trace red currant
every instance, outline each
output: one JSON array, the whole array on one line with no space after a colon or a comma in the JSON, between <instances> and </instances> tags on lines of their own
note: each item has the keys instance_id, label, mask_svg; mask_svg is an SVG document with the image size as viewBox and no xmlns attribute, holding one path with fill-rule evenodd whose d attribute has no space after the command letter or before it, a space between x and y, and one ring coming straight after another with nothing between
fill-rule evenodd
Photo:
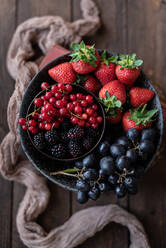
<instances>
[{"instance_id":1,"label":"red currant","mask_svg":"<svg viewBox=\"0 0 166 248\"><path fill-rule=\"evenodd\" d=\"M96 119L92 116L90 116L89 119L89 123L94 124L92 123L96 123Z\"/></svg>"},{"instance_id":2,"label":"red currant","mask_svg":"<svg viewBox=\"0 0 166 248\"><path fill-rule=\"evenodd\" d=\"M25 125L23 125L22 128L23 130L27 130L29 128Z\"/></svg>"},{"instance_id":3,"label":"red currant","mask_svg":"<svg viewBox=\"0 0 166 248\"><path fill-rule=\"evenodd\" d=\"M41 108L41 113L43 113L47 112L46 108L44 107Z\"/></svg>"},{"instance_id":4,"label":"red currant","mask_svg":"<svg viewBox=\"0 0 166 248\"><path fill-rule=\"evenodd\" d=\"M46 100L45 97L45 95L42 95L41 98L43 101Z\"/></svg>"},{"instance_id":5,"label":"red currant","mask_svg":"<svg viewBox=\"0 0 166 248\"><path fill-rule=\"evenodd\" d=\"M92 126L92 128L97 129L98 127L98 123L94 123L90 126Z\"/></svg>"},{"instance_id":6,"label":"red currant","mask_svg":"<svg viewBox=\"0 0 166 248\"><path fill-rule=\"evenodd\" d=\"M68 112L66 108L61 108L59 111L60 115L62 116L66 116L67 113L68 115Z\"/></svg>"},{"instance_id":7,"label":"red currant","mask_svg":"<svg viewBox=\"0 0 166 248\"><path fill-rule=\"evenodd\" d=\"M48 103L48 101L46 100L44 100L43 105L49 104Z\"/></svg>"},{"instance_id":8,"label":"red currant","mask_svg":"<svg viewBox=\"0 0 166 248\"><path fill-rule=\"evenodd\" d=\"M70 100L73 101L77 100L76 99L76 95L72 94L70 96Z\"/></svg>"},{"instance_id":9,"label":"red currant","mask_svg":"<svg viewBox=\"0 0 166 248\"><path fill-rule=\"evenodd\" d=\"M76 106L80 105L79 104L79 102L77 101L73 101L73 105Z\"/></svg>"},{"instance_id":10,"label":"red currant","mask_svg":"<svg viewBox=\"0 0 166 248\"><path fill-rule=\"evenodd\" d=\"M85 113L84 114L83 112L82 117L85 121L88 117L89 116Z\"/></svg>"},{"instance_id":11,"label":"red currant","mask_svg":"<svg viewBox=\"0 0 166 248\"><path fill-rule=\"evenodd\" d=\"M83 105L83 107L87 106L87 101L86 100L82 100L80 103L82 107Z\"/></svg>"},{"instance_id":12,"label":"red currant","mask_svg":"<svg viewBox=\"0 0 166 248\"><path fill-rule=\"evenodd\" d=\"M34 119L38 119L39 115L39 113L38 112L34 112L33 114L32 112L32 118Z\"/></svg>"},{"instance_id":13,"label":"red currant","mask_svg":"<svg viewBox=\"0 0 166 248\"><path fill-rule=\"evenodd\" d=\"M55 108L51 105L53 104L47 103L45 106L45 110L48 112L54 109Z\"/></svg>"},{"instance_id":14,"label":"red currant","mask_svg":"<svg viewBox=\"0 0 166 248\"><path fill-rule=\"evenodd\" d=\"M97 122L100 123L102 123L103 119L101 116L98 116L97 118Z\"/></svg>"},{"instance_id":15,"label":"red currant","mask_svg":"<svg viewBox=\"0 0 166 248\"><path fill-rule=\"evenodd\" d=\"M74 125L78 123L79 119L77 117L73 116L72 116L70 120L71 120L72 124L74 124Z\"/></svg>"},{"instance_id":16,"label":"red currant","mask_svg":"<svg viewBox=\"0 0 166 248\"><path fill-rule=\"evenodd\" d=\"M34 99L34 105L37 107L41 107L43 104L43 100L41 98L38 98Z\"/></svg>"},{"instance_id":17,"label":"red currant","mask_svg":"<svg viewBox=\"0 0 166 248\"><path fill-rule=\"evenodd\" d=\"M55 103L57 108L62 108L63 106L62 101L61 100L57 100L56 103Z\"/></svg>"},{"instance_id":18,"label":"red currant","mask_svg":"<svg viewBox=\"0 0 166 248\"><path fill-rule=\"evenodd\" d=\"M91 115L94 117L97 117L98 113L97 115L97 112L95 112Z\"/></svg>"},{"instance_id":19,"label":"red currant","mask_svg":"<svg viewBox=\"0 0 166 248\"><path fill-rule=\"evenodd\" d=\"M78 126L83 127L85 126L85 121L83 120L79 120L78 125Z\"/></svg>"},{"instance_id":20,"label":"red currant","mask_svg":"<svg viewBox=\"0 0 166 248\"><path fill-rule=\"evenodd\" d=\"M18 122L18 123L22 126L26 124L26 119L24 118L20 118Z\"/></svg>"},{"instance_id":21,"label":"red currant","mask_svg":"<svg viewBox=\"0 0 166 248\"><path fill-rule=\"evenodd\" d=\"M55 97L51 97L49 100L50 104L54 104L56 101Z\"/></svg>"},{"instance_id":22,"label":"red currant","mask_svg":"<svg viewBox=\"0 0 166 248\"><path fill-rule=\"evenodd\" d=\"M46 93L45 96L46 99L50 99L53 95L54 94L50 91Z\"/></svg>"},{"instance_id":23,"label":"red currant","mask_svg":"<svg viewBox=\"0 0 166 248\"><path fill-rule=\"evenodd\" d=\"M33 126L33 127L37 126L37 122L34 120L29 120L28 123L29 126Z\"/></svg>"},{"instance_id":24,"label":"red currant","mask_svg":"<svg viewBox=\"0 0 166 248\"><path fill-rule=\"evenodd\" d=\"M74 107L72 103L70 101L67 105L67 109L71 111L73 111Z\"/></svg>"},{"instance_id":25,"label":"red currant","mask_svg":"<svg viewBox=\"0 0 166 248\"><path fill-rule=\"evenodd\" d=\"M92 108L88 108L87 107L86 112L89 116L93 116L92 115L94 112Z\"/></svg>"},{"instance_id":26,"label":"red currant","mask_svg":"<svg viewBox=\"0 0 166 248\"><path fill-rule=\"evenodd\" d=\"M38 127L40 128L38 129L44 130L45 128L45 123L41 122L42 123L39 123Z\"/></svg>"},{"instance_id":27,"label":"red currant","mask_svg":"<svg viewBox=\"0 0 166 248\"><path fill-rule=\"evenodd\" d=\"M65 95L61 98L67 101L69 101L69 95Z\"/></svg>"},{"instance_id":28,"label":"red currant","mask_svg":"<svg viewBox=\"0 0 166 248\"><path fill-rule=\"evenodd\" d=\"M81 93L77 93L76 96L78 100L82 100L83 96Z\"/></svg>"},{"instance_id":29,"label":"red currant","mask_svg":"<svg viewBox=\"0 0 166 248\"><path fill-rule=\"evenodd\" d=\"M55 128L59 128L60 124L60 122L56 121L54 122L53 123L52 127Z\"/></svg>"},{"instance_id":30,"label":"red currant","mask_svg":"<svg viewBox=\"0 0 166 248\"><path fill-rule=\"evenodd\" d=\"M66 106L67 104L67 100L63 98L62 100L61 98L61 102L63 106Z\"/></svg>"},{"instance_id":31,"label":"red currant","mask_svg":"<svg viewBox=\"0 0 166 248\"><path fill-rule=\"evenodd\" d=\"M96 111L97 109L98 111L98 107L97 104L93 104L95 105L92 105L92 109Z\"/></svg>"},{"instance_id":32,"label":"red currant","mask_svg":"<svg viewBox=\"0 0 166 248\"><path fill-rule=\"evenodd\" d=\"M58 86L57 85L53 85L51 88L51 90L54 94L55 93L58 91Z\"/></svg>"},{"instance_id":33,"label":"red currant","mask_svg":"<svg viewBox=\"0 0 166 248\"><path fill-rule=\"evenodd\" d=\"M55 99L59 100L63 97L62 96L61 92L56 92L54 96L55 96Z\"/></svg>"},{"instance_id":34,"label":"red currant","mask_svg":"<svg viewBox=\"0 0 166 248\"><path fill-rule=\"evenodd\" d=\"M52 124L50 123L46 123L45 126L45 130L50 130L52 128Z\"/></svg>"},{"instance_id":35,"label":"red currant","mask_svg":"<svg viewBox=\"0 0 166 248\"><path fill-rule=\"evenodd\" d=\"M41 85L42 90L47 89L49 86L50 85L46 82L43 82Z\"/></svg>"},{"instance_id":36,"label":"red currant","mask_svg":"<svg viewBox=\"0 0 166 248\"><path fill-rule=\"evenodd\" d=\"M65 85L63 84L58 84L58 89L62 91L65 89Z\"/></svg>"},{"instance_id":37,"label":"red currant","mask_svg":"<svg viewBox=\"0 0 166 248\"><path fill-rule=\"evenodd\" d=\"M90 104L92 104L94 101L92 96L91 95L87 95L86 97L86 101Z\"/></svg>"},{"instance_id":38,"label":"red currant","mask_svg":"<svg viewBox=\"0 0 166 248\"><path fill-rule=\"evenodd\" d=\"M79 106L75 106L74 111L76 114L81 114L82 113L82 109L81 106L77 105Z\"/></svg>"},{"instance_id":39,"label":"red currant","mask_svg":"<svg viewBox=\"0 0 166 248\"><path fill-rule=\"evenodd\" d=\"M65 92L70 93L72 90L72 85L68 84L66 85L65 86Z\"/></svg>"},{"instance_id":40,"label":"red currant","mask_svg":"<svg viewBox=\"0 0 166 248\"><path fill-rule=\"evenodd\" d=\"M88 127L90 127L90 123L86 122L85 126Z\"/></svg>"},{"instance_id":41,"label":"red currant","mask_svg":"<svg viewBox=\"0 0 166 248\"><path fill-rule=\"evenodd\" d=\"M38 132L38 128L36 127L31 126L27 129L33 134L37 134Z\"/></svg>"}]
</instances>

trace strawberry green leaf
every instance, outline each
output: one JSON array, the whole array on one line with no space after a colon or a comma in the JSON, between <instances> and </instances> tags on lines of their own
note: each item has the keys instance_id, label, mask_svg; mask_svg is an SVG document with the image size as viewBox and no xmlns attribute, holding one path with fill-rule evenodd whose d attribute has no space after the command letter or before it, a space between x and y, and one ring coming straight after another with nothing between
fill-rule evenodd
<instances>
[{"instance_id":1,"label":"strawberry green leaf","mask_svg":"<svg viewBox=\"0 0 166 248\"><path fill-rule=\"evenodd\" d=\"M88 78L84 75L82 75L76 74L76 81L73 83L78 84L83 84L87 79Z\"/></svg>"},{"instance_id":2,"label":"strawberry green leaf","mask_svg":"<svg viewBox=\"0 0 166 248\"><path fill-rule=\"evenodd\" d=\"M146 110L146 107L147 105L142 106L144 107L140 106L139 107L132 110L130 110L130 115L129 119L130 119L136 122L135 124L138 125L142 124L143 125L147 125L145 124L150 123L154 121L155 119L155 117L158 111L158 109Z\"/></svg>"},{"instance_id":3,"label":"strawberry green leaf","mask_svg":"<svg viewBox=\"0 0 166 248\"><path fill-rule=\"evenodd\" d=\"M138 59L137 61L136 56L136 54L135 53L130 56L128 55L119 55L119 60L117 62L118 65L122 65L121 66L120 70L121 69L127 68L132 69L137 68L143 64L143 60Z\"/></svg>"},{"instance_id":4,"label":"strawberry green leaf","mask_svg":"<svg viewBox=\"0 0 166 248\"><path fill-rule=\"evenodd\" d=\"M115 63L116 64L118 60L118 56L114 56L108 57L106 51L104 51L101 56L101 61L108 66L109 66L110 63Z\"/></svg>"},{"instance_id":5,"label":"strawberry green leaf","mask_svg":"<svg viewBox=\"0 0 166 248\"><path fill-rule=\"evenodd\" d=\"M80 61L78 60L85 62L83 63L87 63L88 62L91 66L96 67L96 64L97 58L95 54L95 49L94 45L89 47L86 46L84 42L85 41L81 41L81 43L79 44L73 43L72 45L73 51L70 55L72 59L71 60L70 62L75 62Z\"/></svg>"},{"instance_id":6,"label":"strawberry green leaf","mask_svg":"<svg viewBox=\"0 0 166 248\"><path fill-rule=\"evenodd\" d=\"M112 116L116 116L117 115L117 111L115 110L120 109L122 108L122 104L120 100L117 100L117 99L115 95L111 96L110 95L108 91L106 91L105 93L105 97L107 98L101 98L99 99L100 101L104 106L106 113Z\"/></svg>"}]
</instances>

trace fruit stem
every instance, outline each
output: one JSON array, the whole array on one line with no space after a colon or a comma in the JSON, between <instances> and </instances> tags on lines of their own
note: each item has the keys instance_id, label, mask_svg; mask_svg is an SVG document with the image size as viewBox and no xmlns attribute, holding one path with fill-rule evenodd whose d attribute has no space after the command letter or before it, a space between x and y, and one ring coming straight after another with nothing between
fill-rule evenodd
<instances>
[{"instance_id":1,"label":"fruit stem","mask_svg":"<svg viewBox=\"0 0 166 248\"><path fill-rule=\"evenodd\" d=\"M53 172L49 174L51 175L55 175L53 176L60 175L64 175L78 178L78 175L74 174L67 173L63 171L59 171L57 172Z\"/></svg>"}]
</instances>

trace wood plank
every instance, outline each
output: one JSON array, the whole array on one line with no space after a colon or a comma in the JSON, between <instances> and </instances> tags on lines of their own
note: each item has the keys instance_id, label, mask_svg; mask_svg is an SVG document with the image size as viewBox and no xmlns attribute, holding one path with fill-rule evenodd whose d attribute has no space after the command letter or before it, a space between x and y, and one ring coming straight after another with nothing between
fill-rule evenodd
<instances>
[{"instance_id":1,"label":"wood plank","mask_svg":"<svg viewBox=\"0 0 166 248\"><path fill-rule=\"evenodd\" d=\"M126 1L120 0L119 1L113 0L108 1L106 0L97 0L95 1L98 6L100 10L102 25L100 29L94 36L90 37L85 37L84 39L86 43L93 44L95 43L97 48L106 49L116 52L127 52L127 8ZM106 247L115 248L124 247L128 248L128 230L121 226L114 223L111 223L93 237L87 240L86 242L79 246L79 248L88 247L93 247L97 248ZM117 200L113 193L103 194L97 202L89 201L87 204L83 205L78 204L76 200L76 195L74 192L72 195L72 211L73 213L87 207L97 205L103 205L112 203L116 203L123 207L127 209L128 207L128 197L121 200ZM81 14L78 0L72 0L72 6L73 20L79 19L81 16Z\"/></svg>"},{"instance_id":2,"label":"wood plank","mask_svg":"<svg viewBox=\"0 0 166 248\"><path fill-rule=\"evenodd\" d=\"M16 11L15 4L15 0L0 0L0 31L1 35L0 56L0 76L1 74L0 92L0 143L8 131L7 120L7 115L6 111L9 98L12 93L14 85L12 80L9 76L6 69L6 54L9 43L13 32L15 27L15 15ZM0 220L0 247L6 248L11 247L11 240L12 212L12 199L13 191L12 189L13 183L9 182L5 180L0 176Z\"/></svg>"},{"instance_id":3,"label":"wood plank","mask_svg":"<svg viewBox=\"0 0 166 248\"><path fill-rule=\"evenodd\" d=\"M156 84L161 86L164 95L166 96L165 87L166 82L163 81L166 75L165 68L165 60L166 52L165 50L166 34L165 26L166 22L166 7L163 1L149 1L151 0L143 1L144 0L136 1L129 0L128 11L129 52L135 52L144 59L144 70L155 83ZM140 183L140 188L139 192L135 197L131 197L129 203L129 210L135 214L142 222L148 234L152 248L158 247L162 248L166 247L165 227L166 219L165 211L166 205L166 184L164 176L165 174L165 154L164 157L156 163L154 168L150 169L146 176L142 180Z\"/></svg>"},{"instance_id":4,"label":"wood plank","mask_svg":"<svg viewBox=\"0 0 166 248\"><path fill-rule=\"evenodd\" d=\"M46 231L48 231L64 223L68 219L70 210L70 193L52 183L49 182L48 185L50 189L51 193L51 197L49 205L46 211L39 217L38 222L44 227ZM54 1L50 0L46 1L42 0L38 0L32 1L34 0L25 1L19 0L17 8L17 25L29 18L34 16L53 15L57 15L62 16L65 20L70 21L70 16L71 12L70 7L70 0L66 2L65 0L58 1L58 0ZM19 204L24 194L24 187L14 183L14 188L13 211L13 219L15 219L17 212ZM17 232L16 224L14 220L13 223L12 234L13 238L12 243L12 248L23 248L25 247L22 243Z\"/></svg>"}]
</instances>

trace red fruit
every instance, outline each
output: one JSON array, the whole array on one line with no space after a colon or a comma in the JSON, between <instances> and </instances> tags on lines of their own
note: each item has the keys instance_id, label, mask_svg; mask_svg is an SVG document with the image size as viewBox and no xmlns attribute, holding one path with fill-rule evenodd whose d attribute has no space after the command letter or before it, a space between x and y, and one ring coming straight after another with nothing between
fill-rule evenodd
<instances>
[{"instance_id":1,"label":"red fruit","mask_svg":"<svg viewBox=\"0 0 166 248\"><path fill-rule=\"evenodd\" d=\"M37 134L38 132L38 128L36 127L31 126L27 129L33 134Z\"/></svg>"},{"instance_id":2,"label":"red fruit","mask_svg":"<svg viewBox=\"0 0 166 248\"><path fill-rule=\"evenodd\" d=\"M50 86L47 82L43 82L41 85L41 89L43 90L48 88Z\"/></svg>"},{"instance_id":3,"label":"red fruit","mask_svg":"<svg viewBox=\"0 0 166 248\"><path fill-rule=\"evenodd\" d=\"M86 111L86 113L90 116L92 116L94 112L95 111L91 108L87 108Z\"/></svg>"},{"instance_id":4,"label":"red fruit","mask_svg":"<svg viewBox=\"0 0 166 248\"><path fill-rule=\"evenodd\" d=\"M67 105L67 109L71 111L73 111L74 107L72 103L70 101Z\"/></svg>"},{"instance_id":5,"label":"red fruit","mask_svg":"<svg viewBox=\"0 0 166 248\"><path fill-rule=\"evenodd\" d=\"M52 78L57 82L61 84L68 83L73 83L76 79L76 75L71 64L72 63L66 62L61 64L60 64L52 68L48 71L48 73L50 76Z\"/></svg>"},{"instance_id":6,"label":"red fruit","mask_svg":"<svg viewBox=\"0 0 166 248\"><path fill-rule=\"evenodd\" d=\"M18 123L22 126L26 124L26 119L24 118L20 118L18 122Z\"/></svg>"},{"instance_id":7,"label":"red fruit","mask_svg":"<svg viewBox=\"0 0 166 248\"><path fill-rule=\"evenodd\" d=\"M45 97L47 100L51 98L53 95L53 93L51 92L47 92L45 95Z\"/></svg>"},{"instance_id":8,"label":"red fruit","mask_svg":"<svg viewBox=\"0 0 166 248\"><path fill-rule=\"evenodd\" d=\"M108 92L111 98L111 96L116 96L116 100L122 101L120 102L123 104L124 104L126 100L126 91L124 86L120 81L116 80L114 80L103 86L99 93L99 97L105 99L106 97L106 92Z\"/></svg>"},{"instance_id":9,"label":"red fruit","mask_svg":"<svg viewBox=\"0 0 166 248\"><path fill-rule=\"evenodd\" d=\"M22 128L23 130L27 130L29 128L25 125L23 125Z\"/></svg>"},{"instance_id":10,"label":"red fruit","mask_svg":"<svg viewBox=\"0 0 166 248\"><path fill-rule=\"evenodd\" d=\"M58 86L57 85L53 85L51 88L51 90L54 94L55 93L58 91Z\"/></svg>"},{"instance_id":11,"label":"red fruit","mask_svg":"<svg viewBox=\"0 0 166 248\"><path fill-rule=\"evenodd\" d=\"M61 92L56 92L54 96L56 97L54 98L58 100L62 98L62 96Z\"/></svg>"},{"instance_id":12,"label":"red fruit","mask_svg":"<svg viewBox=\"0 0 166 248\"><path fill-rule=\"evenodd\" d=\"M38 119L39 115L39 113L38 112L34 112L32 115L33 120L34 119Z\"/></svg>"},{"instance_id":13,"label":"red fruit","mask_svg":"<svg viewBox=\"0 0 166 248\"><path fill-rule=\"evenodd\" d=\"M61 100L57 100L56 103L56 107L58 108L62 108L63 106L63 104Z\"/></svg>"},{"instance_id":14,"label":"red fruit","mask_svg":"<svg viewBox=\"0 0 166 248\"><path fill-rule=\"evenodd\" d=\"M111 124L115 124L119 123L122 119L123 113L121 110L118 109L114 111L116 112L115 115L111 115L113 116L109 115L106 117L107 122Z\"/></svg>"},{"instance_id":15,"label":"red fruit","mask_svg":"<svg viewBox=\"0 0 166 248\"><path fill-rule=\"evenodd\" d=\"M81 108L78 104L78 106L75 106L74 111L76 114L81 114L82 112L82 106Z\"/></svg>"},{"instance_id":16,"label":"red fruit","mask_svg":"<svg viewBox=\"0 0 166 248\"><path fill-rule=\"evenodd\" d=\"M93 104L95 105L92 105L92 109L96 111L97 109L98 111L98 107L97 104Z\"/></svg>"},{"instance_id":17,"label":"red fruit","mask_svg":"<svg viewBox=\"0 0 166 248\"><path fill-rule=\"evenodd\" d=\"M37 107L41 107L43 104L43 100L40 98L35 98L34 101L34 105Z\"/></svg>"},{"instance_id":18,"label":"red fruit","mask_svg":"<svg viewBox=\"0 0 166 248\"><path fill-rule=\"evenodd\" d=\"M136 80L140 74L140 66L142 65L143 61L141 60L137 60L136 58L136 54L132 54L131 56L127 55L119 55L120 60L116 63L118 64L116 67L115 72L118 79L123 83L129 86L131 86Z\"/></svg>"},{"instance_id":19,"label":"red fruit","mask_svg":"<svg viewBox=\"0 0 166 248\"><path fill-rule=\"evenodd\" d=\"M90 75L89 75L87 76L86 77L86 78L83 84L83 87L92 92L92 93L96 93L100 90L101 86L99 82L94 77Z\"/></svg>"},{"instance_id":20,"label":"red fruit","mask_svg":"<svg viewBox=\"0 0 166 248\"><path fill-rule=\"evenodd\" d=\"M151 126L152 122L153 121L155 116L158 111L158 109L149 110L146 110L146 105L145 105L141 108L139 107L129 111L124 114L122 120L123 127L125 131L127 131L132 128L136 128L138 130L142 130Z\"/></svg>"},{"instance_id":21,"label":"red fruit","mask_svg":"<svg viewBox=\"0 0 166 248\"><path fill-rule=\"evenodd\" d=\"M82 107L83 105L83 107L87 106L87 101L86 100L82 100L80 103Z\"/></svg>"},{"instance_id":22,"label":"red fruit","mask_svg":"<svg viewBox=\"0 0 166 248\"><path fill-rule=\"evenodd\" d=\"M136 80L140 74L140 69L138 68L139 69L134 68L136 69L132 69L126 68L120 69L121 67L122 66L118 65L116 67L116 75L120 82L124 83L126 85L131 86Z\"/></svg>"},{"instance_id":23,"label":"red fruit","mask_svg":"<svg viewBox=\"0 0 166 248\"><path fill-rule=\"evenodd\" d=\"M62 83L60 84L58 84L58 89L62 91L64 91L65 87L66 86Z\"/></svg>"},{"instance_id":24,"label":"red fruit","mask_svg":"<svg viewBox=\"0 0 166 248\"><path fill-rule=\"evenodd\" d=\"M78 100L82 100L83 98L83 97L82 93L78 93L77 92L76 97Z\"/></svg>"},{"instance_id":25,"label":"red fruit","mask_svg":"<svg viewBox=\"0 0 166 248\"><path fill-rule=\"evenodd\" d=\"M61 116L65 116L69 113L68 112L66 108L61 108L59 111L59 112Z\"/></svg>"},{"instance_id":26,"label":"red fruit","mask_svg":"<svg viewBox=\"0 0 166 248\"><path fill-rule=\"evenodd\" d=\"M33 126L33 127L37 126L37 122L34 120L29 120L28 123L29 126Z\"/></svg>"},{"instance_id":27,"label":"red fruit","mask_svg":"<svg viewBox=\"0 0 166 248\"><path fill-rule=\"evenodd\" d=\"M92 123L96 123L96 118L95 118L92 116L90 116L88 121L90 122L88 123L94 124Z\"/></svg>"},{"instance_id":28,"label":"red fruit","mask_svg":"<svg viewBox=\"0 0 166 248\"><path fill-rule=\"evenodd\" d=\"M51 97L49 100L50 105L51 104L54 104L56 101L55 97Z\"/></svg>"},{"instance_id":29,"label":"red fruit","mask_svg":"<svg viewBox=\"0 0 166 248\"><path fill-rule=\"evenodd\" d=\"M85 126L85 120L79 120L78 122L78 126L83 127Z\"/></svg>"},{"instance_id":30,"label":"red fruit","mask_svg":"<svg viewBox=\"0 0 166 248\"><path fill-rule=\"evenodd\" d=\"M105 50L101 56L101 62L100 64L95 71L95 75L101 83L103 86L111 81L115 80L116 76L115 73L115 69L116 65L110 62L116 62L117 58L117 56L113 56L109 58L107 57L106 52Z\"/></svg>"},{"instance_id":31,"label":"red fruit","mask_svg":"<svg viewBox=\"0 0 166 248\"><path fill-rule=\"evenodd\" d=\"M71 118L72 125L73 123L74 125L78 123L79 119L77 117L73 116Z\"/></svg>"},{"instance_id":32,"label":"red fruit","mask_svg":"<svg viewBox=\"0 0 166 248\"><path fill-rule=\"evenodd\" d=\"M140 107L138 106L143 105L150 101L154 96L154 92L152 90L143 88L135 87L131 89L129 93L130 98L130 102L133 107Z\"/></svg>"},{"instance_id":33,"label":"red fruit","mask_svg":"<svg viewBox=\"0 0 166 248\"><path fill-rule=\"evenodd\" d=\"M53 123L52 127L55 128L59 128L60 124L60 122L56 121L54 122Z\"/></svg>"},{"instance_id":34,"label":"red fruit","mask_svg":"<svg viewBox=\"0 0 166 248\"><path fill-rule=\"evenodd\" d=\"M100 62L100 57L97 51L94 47L95 46L86 46L84 42L83 41L79 44L74 44L72 45L73 49L73 53L70 55L72 58L71 62L74 69L78 74L87 74L95 70L99 64Z\"/></svg>"},{"instance_id":35,"label":"red fruit","mask_svg":"<svg viewBox=\"0 0 166 248\"><path fill-rule=\"evenodd\" d=\"M70 100L73 101L77 100L76 99L76 95L72 94L70 96Z\"/></svg>"},{"instance_id":36,"label":"red fruit","mask_svg":"<svg viewBox=\"0 0 166 248\"><path fill-rule=\"evenodd\" d=\"M46 123L45 126L45 130L47 130L47 131L51 129L52 128L52 124L50 123Z\"/></svg>"},{"instance_id":37,"label":"red fruit","mask_svg":"<svg viewBox=\"0 0 166 248\"><path fill-rule=\"evenodd\" d=\"M72 85L68 84L65 86L65 92L70 93L72 90Z\"/></svg>"},{"instance_id":38,"label":"red fruit","mask_svg":"<svg viewBox=\"0 0 166 248\"><path fill-rule=\"evenodd\" d=\"M86 113L83 113L81 117L85 120L89 117L88 116Z\"/></svg>"},{"instance_id":39,"label":"red fruit","mask_svg":"<svg viewBox=\"0 0 166 248\"><path fill-rule=\"evenodd\" d=\"M86 99L86 100L89 104L93 104L94 101L92 96L91 95L87 95L85 99Z\"/></svg>"},{"instance_id":40,"label":"red fruit","mask_svg":"<svg viewBox=\"0 0 166 248\"><path fill-rule=\"evenodd\" d=\"M42 123L39 123L38 127L39 125L39 129L44 130L45 128L45 123L41 122Z\"/></svg>"},{"instance_id":41,"label":"red fruit","mask_svg":"<svg viewBox=\"0 0 166 248\"><path fill-rule=\"evenodd\" d=\"M92 128L97 129L98 127L98 123L93 123L91 126Z\"/></svg>"},{"instance_id":42,"label":"red fruit","mask_svg":"<svg viewBox=\"0 0 166 248\"><path fill-rule=\"evenodd\" d=\"M96 119L98 123L102 123L103 121L103 117L99 116L96 118Z\"/></svg>"}]
</instances>

